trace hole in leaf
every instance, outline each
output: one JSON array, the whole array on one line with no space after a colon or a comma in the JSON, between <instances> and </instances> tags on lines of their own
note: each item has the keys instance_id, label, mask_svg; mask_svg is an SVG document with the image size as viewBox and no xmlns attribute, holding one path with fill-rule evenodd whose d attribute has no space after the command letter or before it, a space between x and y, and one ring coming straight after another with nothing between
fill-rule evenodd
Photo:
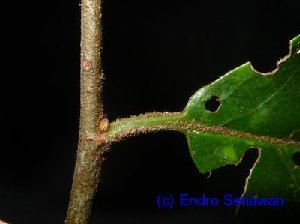
<instances>
[{"instance_id":1,"label":"hole in leaf","mask_svg":"<svg viewBox=\"0 0 300 224\"><path fill-rule=\"evenodd\" d=\"M250 173L250 170L254 167L256 162L259 157L259 149L255 148L251 148L246 150L240 162L236 165L228 165L219 168L211 172L210 176L207 180L209 184L209 188L207 191L213 195L218 195L222 197L229 192L236 197L240 197L244 191L244 186L247 179Z\"/></svg>"},{"instance_id":2,"label":"hole in leaf","mask_svg":"<svg viewBox=\"0 0 300 224\"><path fill-rule=\"evenodd\" d=\"M208 111L212 112L216 112L219 108L221 104L221 101L220 103L219 97L215 96L212 96L209 100L205 102L205 107Z\"/></svg>"},{"instance_id":3,"label":"hole in leaf","mask_svg":"<svg viewBox=\"0 0 300 224\"><path fill-rule=\"evenodd\" d=\"M283 58L287 55L289 54L289 42L285 40L281 39L276 39L276 41L273 37L272 41L269 41L270 38L267 38L266 36L262 38L260 37L259 36L260 40L255 44L255 47L252 47L252 52L250 58L251 64L255 70L261 73L273 73L278 67L278 61Z\"/></svg>"},{"instance_id":4,"label":"hole in leaf","mask_svg":"<svg viewBox=\"0 0 300 224\"><path fill-rule=\"evenodd\" d=\"M299 54L300 54L300 43L298 43L297 48L297 49L296 53Z\"/></svg>"},{"instance_id":5,"label":"hole in leaf","mask_svg":"<svg viewBox=\"0 0 300 224\"><path fill-rule=\"evenodd\" d=\"M250 148L248 149L247 149L242 158L242 162L244 167L245 165L245 169L249 170L253 168L255 164L255 163L257 160L259 155L259 151L258 148Z\"/></svg>"},{"instance_id":6,"label":"hole in leaf","mask_svg":"<svg viewBox=\"0 0 300 224\"><path fill-rule=\"evenodd\" d=\"M259 157L259 149L257 148L250 148L248 149L247 149L242 158L241 165L246 169L248 174L247 173L247 178L245 180L245 185L247 185L248 184L249 176L252 172L252 170L255 166L257 161L258 161ZM259 194L255 193L251 196L256 197L258 197L258 195Z\"/></svg>"},{"instance_id":7,"label":"hole in leaf","mask_svg":"<svg viewBox=\"0 0 300 224\"><path fill-rule=\"evenodd\" d=\"M292 157L292 159L294 163L296 166L300 166L300 152L295 152Z\"/></svg>"}]
</instances>

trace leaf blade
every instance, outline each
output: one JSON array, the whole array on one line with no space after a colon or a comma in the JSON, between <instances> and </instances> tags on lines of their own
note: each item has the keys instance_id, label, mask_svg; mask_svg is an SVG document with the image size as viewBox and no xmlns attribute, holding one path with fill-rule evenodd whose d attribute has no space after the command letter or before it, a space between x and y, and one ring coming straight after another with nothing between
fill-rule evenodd
<instances>
[{"instance_id":1,"label":"leaf blade","mask_svg":"<svg viewBox=\"0 0 300 224\"><path fill-rule=\"evenodd\" d=\"M240 162L247 148L259 148L259 157L246 184L246 192L254 195L265 196L283 196L288 201L299 202L300 194L300 169L293 164L292 157L295 152L300 152L299 136L300 128L300 87L300 56L298 50L300 39L300 35L291 40L290 54L279 63L278 68L271 74L261 74L254 70L250 63L246 63L223 76L211 84L200 89L190 99L184 111L183 119L194 124L203 124L222 130L218 132L201 132L193 129L185 131L191 155L200 172L209 172L214 169L230 164L236 164ZM211 112L205 108L205 103L214 97L222 103L216 112Z\"/></svg>"}]
</instances>

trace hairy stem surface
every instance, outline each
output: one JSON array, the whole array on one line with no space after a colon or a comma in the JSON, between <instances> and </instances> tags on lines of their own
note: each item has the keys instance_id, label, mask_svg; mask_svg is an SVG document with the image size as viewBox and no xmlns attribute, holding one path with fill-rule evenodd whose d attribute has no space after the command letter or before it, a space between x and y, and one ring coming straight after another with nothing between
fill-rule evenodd
<instances>
[{"instance_id":1,"label":"hairy stem surface","mask_svg":"<svg viewBox=\"0 0 300 224\"><path fill-rule=\"evenodd\" d=\"M128 137L135 136L141 134L145 134L151 132L155 132L163 130L168 130L180 132L186 135L188 132L199 133L210 133L221 134L225 136L231 136L241 138L250 139L269 142L273 144L300 144L291 139L270 137L270 136L257 135L245 132L238 130L234 130L226 127L220 126L209 126L205 124L199 123L190 118L187 117L184 111L180 112L148 113L136 116L132 116L128 118L122 118L115 121L111 123L109 128L107 131L99 133L99 135L93 136L93 139L97 145L106 144L110 144L121 140Z\"/></svg>"},{"instance_id":2,"label":"hairy stem surface","mask_svg":"<svg viewBox=\"0 0 300 224\"><path fill-rule=\"evenodd\" d=\"M98 146L91 140L90 136L96 134L99 130L99 124L103 117L103 107L101 99L102 85L103 76L101 66L101 57L100 53L101 47L101 0L82 0L81 9L81 59L80 78L81 82L80 103L81 107L80 112L80 122L79 139L76 162L76 166L74 171L72 187L67 215L65 223L70 224L88 224L90 216L93 198L96 192L101 170L101 166L103 159L103 153L108 147L104 144Z\"/></svg>"}]
</instances>

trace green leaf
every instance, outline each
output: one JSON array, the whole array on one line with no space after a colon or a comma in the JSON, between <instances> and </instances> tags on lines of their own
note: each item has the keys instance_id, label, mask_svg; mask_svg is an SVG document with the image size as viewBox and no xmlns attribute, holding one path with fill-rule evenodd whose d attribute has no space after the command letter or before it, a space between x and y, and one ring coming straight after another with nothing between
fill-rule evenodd
<instances>
[{"instance_id":1,"label":"green leaf","mask_svg":"<svg viewBox=\"0 0 300 224\"><path fill-rule=\"evenodd\" d=\"M205 173L229 164L237 164L241 161L244 154L249 148L257 148L259 156L245 184L245 192L260 197L284 197L285 201L300 202L300 168L293 160L294 155L300 156L300 53L299 47L300 35L291 41L290 53L278 63L277 69L271 73L262 74L254 70L248 62L223 76L211 84L200 89L192 96L183 112L167 113L151 113L119 119L111 123L107 131L100 131L97 135L88 137L98 144L110 144L121 140L126 137L161 130L175 130L186 134L191 155L200 172Z\"/></svg>"},{"instance_id":2,"label":"green leaf","mask_svg":"<svg viewBox=\"0 0 300 224\"><path fill-rule=\"evenodd\" d=\"M300 202L300 168L295 165L292 158L295 153L300 153L300 56L299 51L300 35L291 41L290 53L278 63L278 68L271 73L262 74L254 70L250 63L246 63L223 76L211 84L200 89L191 97L183 114L182 120L191 123L191 129L185 130L191 155L200 172L205 173L229 164L239 164L246 150L250 148L258 148L259 156L246 182L245 189L247 193L261 197L284 197L286 201ZM207 109L209 103L215 103L214 113ZM196 129L197 125L204 125L208 128Z\"/></svg>"}]
</instances>

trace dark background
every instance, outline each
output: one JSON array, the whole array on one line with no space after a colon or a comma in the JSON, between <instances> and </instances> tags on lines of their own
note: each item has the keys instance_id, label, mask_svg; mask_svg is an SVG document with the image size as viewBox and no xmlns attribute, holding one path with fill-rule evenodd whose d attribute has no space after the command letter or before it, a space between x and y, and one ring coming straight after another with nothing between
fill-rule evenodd
<instances>
[{"instance_id":1,"label":"dark background","mask_svg":"<svg viewBox=\"0 0 300 224\"><path fill-rule=\"evenodd\" d=\"M251 1L151 0L105 0L104 5L104 19L103 64L106 77L104 91L105 112L110 120L151 111L182 111L190 97L196 90L243 63L251 61L255 68L264 72L273 70L276 66L276 61L288 53L288 41L300 33L299 1L289 1L261 0ZM1 68L0 95L1 99L0 122L0 218L15 224L24 223L64 223L75 160L78 132L79 102L79 74L80 12L79 1L49 1L9 1L2 3L1 26ZM256 155L250 152L238 167L231 166L217 170L208 178L197 171L190 157L184 136L177 133L163 132L129 139L113 146L103 166L103 176L93 209L92 223L245 223L264 220L290 218L293 214L290 208L244 212L244 216L234 216L234 208L196 208L156 209L155 201L157 193L203 193L216 197L228 192L237 195L242 192L244 181Z\"/></svg>"}]
</instances>

